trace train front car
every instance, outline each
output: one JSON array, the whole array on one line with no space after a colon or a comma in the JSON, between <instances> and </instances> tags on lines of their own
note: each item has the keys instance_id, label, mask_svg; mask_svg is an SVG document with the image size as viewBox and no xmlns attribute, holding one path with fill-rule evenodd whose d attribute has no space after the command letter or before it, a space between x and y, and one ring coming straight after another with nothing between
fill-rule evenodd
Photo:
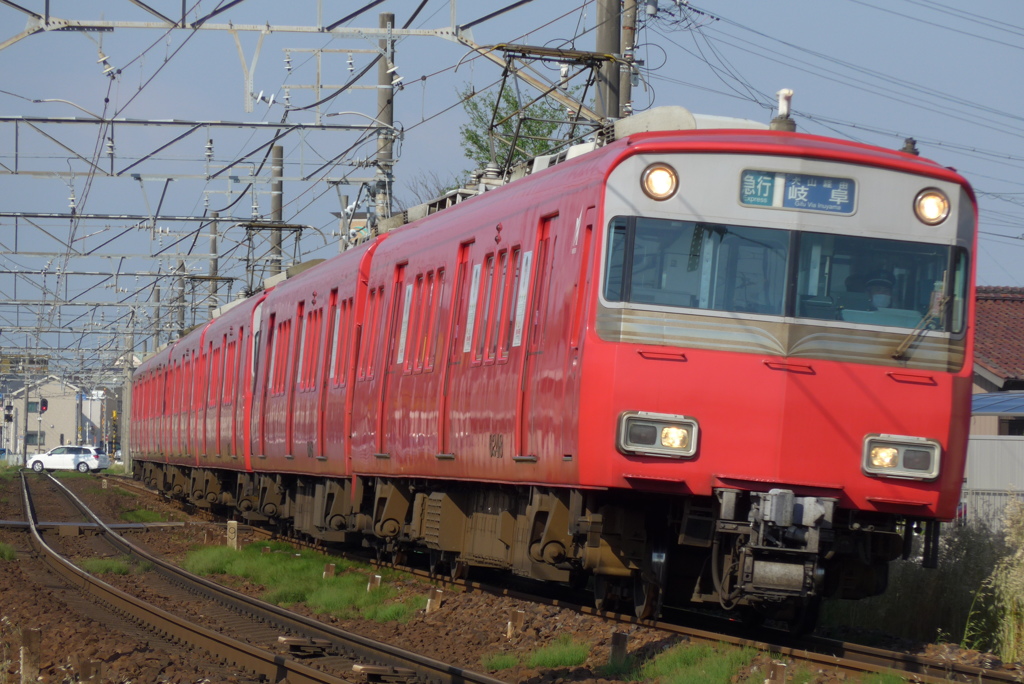
<instances>
[{"instance_id":1,"label":"train front car","mask_svg":"<svg viewBox=\"0 0 1024 684\"><path fill-rule=\"evenodd\" d=\"M776 131L696 130L670 134L648 133L631 136L607 178L596 313L582 371L580 454L607 454L606 458L581 458L580 483L637 492L633 505L591 493L579 525L588 542L583 565L594 572L599 606L615 596L633 600L638 614L651 614L665 597L714 603L757 615L810 622L822 597L860 598L884 592L890 560L911 554L911 530L924 533L924 563L934 562L939 522L955 515L963 473L971 392L972 260L977 213L971 189L958 174L912 155L797 133Z\"/></svg>"}]
</instances>

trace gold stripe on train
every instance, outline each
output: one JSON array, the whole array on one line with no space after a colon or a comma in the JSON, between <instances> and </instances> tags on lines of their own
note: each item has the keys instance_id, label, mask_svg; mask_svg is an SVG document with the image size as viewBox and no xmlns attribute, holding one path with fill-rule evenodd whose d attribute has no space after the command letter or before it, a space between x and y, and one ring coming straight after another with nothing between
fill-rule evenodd
<instances>
[{"instance_id":1,"label":"gold stripe on train","mask_svg":"<svg viewBox=\"0 0 1024 684\"><path fill-rule=\"evenodd\" d=\"M912 331L908 329L899 332L825 326L787 320L754 320L728 314L704 315L601 307L597 321L597 334L605 341L748 353L790 357L864 363L942 372L957 372L964 364L964 340L928 333L917 336L904 360L896 360L891 355Z\"/></svg>"}]
</instances>

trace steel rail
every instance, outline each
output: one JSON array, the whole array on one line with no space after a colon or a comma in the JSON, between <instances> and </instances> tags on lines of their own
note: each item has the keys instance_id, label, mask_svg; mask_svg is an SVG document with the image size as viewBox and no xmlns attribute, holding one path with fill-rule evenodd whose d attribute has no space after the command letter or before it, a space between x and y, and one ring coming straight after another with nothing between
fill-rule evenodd
<instances>
[{"instance_id":1,"label":"steel rail","mask_svg":"<svg viewBox=\"0 0 1024 684\"><path fill-rule=\"evenodd\" d=\"M51 568L67 581L118 613L148 626L152 631L170 636L257 674L278 682L285 678L293 684L348 684L347 680L329 675L277 654L262 650L187 621L139 599L135 598L78 568L46 543L39 530L25 473L21 472L23 500L30 527L33 546Z\"/></svg>"},{"instance_id":2,"label":"steel rail","mask_svg":"<svg viewBox=\"0 0 1024 684\"><path fill-rule=\"evenodd\" d=\"M167 579L179 585L188 585L213 600L259 618L284 629L329 644L326 650L364 662L389 668L396 672L408 671L416 680L440 684L462 683L471 684L507 684L498 679L332 627L246 595L192 574L153 555L131 543L105 524L73 493L57 480L52 478L69 499L101 529L106 539L122 552L142 559L153 564L154 569ZM279 654L267 653L275 667L288 663L288 681L294 684L309 682L346 682L285 658ZM277 669L269 671L250 668L259 673L277 676L271 681L281 681L284 671ZM198 628L211 635L233 641L203 628ZM257 650L245 644L241 644L250 650ZM220 650L210 651L222 656ZM76 569L77 573L86 574Z\"/></svg>"}]
</instances>

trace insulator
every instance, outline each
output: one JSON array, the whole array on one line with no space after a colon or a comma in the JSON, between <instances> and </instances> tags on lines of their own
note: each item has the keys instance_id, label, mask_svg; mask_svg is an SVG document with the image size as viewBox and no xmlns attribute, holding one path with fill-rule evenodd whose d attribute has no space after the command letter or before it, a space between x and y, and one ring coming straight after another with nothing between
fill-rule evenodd
<instances>
[{"instance_id":1,"label":"insulator","mask_svg":"<svg viewBox=\"0 0 1024 684\"><path fill-rule=\"evenodd\" d=\"M212 139L208 139L205 148L205 156L208 163L212 159L213 153L213 143Z\"/></svg>"},{"instance_id":2,"label":"insulator","mask_svg":"<svg viewBox=\"0 0 1024 684\"><path fill-rule=\"evenodd\" d=\"M291 72L292 68L291 58L290 51L285 50L285 68L287 72Z\"/></svg>"},{"instance_id":3,"label":"insulator","mask_svg":"<svg viewBox=\"0 0 1024 684\"><path fill-rule=\"evenodd\" d=\"M351 53L348 55L347 64L348 70L350 73L354 72L354 63L352 54Z\"/></svg>"}]
</instances>

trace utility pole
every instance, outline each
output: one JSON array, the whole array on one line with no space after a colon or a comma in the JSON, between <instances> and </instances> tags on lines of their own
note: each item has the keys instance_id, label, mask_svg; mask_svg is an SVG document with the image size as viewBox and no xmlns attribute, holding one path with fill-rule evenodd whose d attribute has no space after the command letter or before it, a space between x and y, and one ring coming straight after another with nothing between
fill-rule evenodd
<instances>
[{"instance_id":1,"label":"utility pole","mask_svg":"<svg viewBox=\"0 0 1024 684\"><path fill-rule=\"evenodd\" d=\"M632 67L635 57L635 39L637 6L635 0L623 0L622 4L621 33L621 47L623 62L620 66L619 77L619 117L625 117L631 115L633 110L632 103Z\"/></svg>"},{"instance_id":2,"label":"utility pole","mask_svg":"<svg viewBox=\"0 0 1024 684\"><path fill-rule=\"evenodd\" d=\"M178 292L176 308L177 308L177 329L176 340L184 336L186 317L186 268L184 260L179 260L177 271L178 273L177 284Z\"/></svg>"},{"instance_id":3,"label":"utility pole","mask_svg":"<svg viewBox=\"0 0 1024 684\"><path fill-rule=\"evenodd\" d=\"M620 54L620 0L598 0L597 9L596 52L603 54L616 55ZM602 117L610 119L618 118L620 109L619 100L619 66L617 62L610 61L601 64L598 72L597 105L598 112Z\"/></svg>"},{"instance_id":4,"label":"utility pole","mask_svg":"<svg viewBox=\"0 0 1024 684\"><path fill-rule=\"evenodd\" d=\"M22 465L27 467L28 463L28 441L27 437L28 433L29 416L28 415L30 386L29 385L28 365L27 362L23 365L25 377L24 382L25 392L23 418L23 445L24 459ZM37 447L38 445L38 434L37 436Z\"/></svg>"},{"instance_id":5,"label":"utility pole","mask_svg":"<svg viewBox=\"0 0 1024 684\"><path fill-rule=\"evenodd\" d=\"M394 133L393 124L394 109L393 105L394 85L398 78L394 60L394 40L390 35L379 40L379 47L384 57L378 61L378 90L377 121L382 127L378 132L376 160L377 160L377 172L375 183L377 222L391 216L391 195ZM391 13L380 13L379 18L379 28L391 30L394 26L395 15Z\"/></svg>"},{"instance_id":6,"label":"utility pole","mask_svg":"<svg viewBox=\"0 0 1024 684\"><path fill-rule=\"evenodd\" d=\"M282 200L283 192L283 146L276 145L272 147L271 156L272 160L271 167L272 174L271 193L271 221L277 224L283 223L283 204ZM270 243L270 263L267 271L271 276L279 274L282 270L282 229L274 226L271 230Z\"/></svg>"},{"instance_id":7,"label":"utility pole","mask_svg":"<svg viewBox=\"0 0 1024 684\"><path fill-rule=\"evenodd\" d=\"M132 474L131 460L132 456L130 447L131 441L132 406L132 378L134 362L134 355L135 335L132 333L127 336L125 347L127 351L124 360L125 377L123 393L121 417L119 422L120 440L122 459L126 473Z\"/></svg>"},{"instance_id":8,"label":"utility pole","mask_svg":"<svg viewBox=\"0 0 1024 684\"><path fill-rule=\"evenodd\" d=\"M159 349L161 341L161 325L162 327L160 300L161 294L159 281L155 281L153 289L154 315L154 334L153 351Z\"/></svg>"},{"instance_id":9,"label":"utility pole","mask_svg":"<svg viewBox=\"0 0 1024 684\"><path fill-rule=\"evenodd\" d=\"M210 226L210 236L209 240L210 252L211 257L209 266L210 286L210 294L209 315L212 320L218 301L218 273L219 269L218 256L218 232L219 228L218 224L219 212L211 212L212 220Z\"/></svg>"}]
</instances>

